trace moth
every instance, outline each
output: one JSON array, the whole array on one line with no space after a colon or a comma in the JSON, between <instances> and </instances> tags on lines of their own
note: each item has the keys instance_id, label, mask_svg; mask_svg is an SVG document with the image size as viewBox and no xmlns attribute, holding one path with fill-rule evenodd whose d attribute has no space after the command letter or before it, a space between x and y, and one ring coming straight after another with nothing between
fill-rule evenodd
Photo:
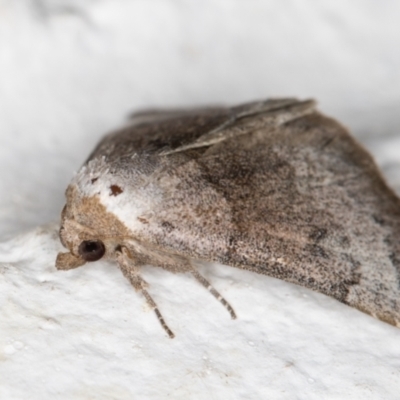
<instances>
[{"instance_id":1,"label":"moth","mask_svg":"<svg viewBox=\"0 0 400 400\"><path fill-rule=\"evenodd\" d=\"M198 261L216 262L285 280L325 294L391 324L400 326L400 200L387 185L370 154L336 121L321 114L312 100L301 101L291 98L260 101L232 107L216 107L187 110L157 110L135 114L127 126L104 137L71 182L66 191L67 200L61 216L60 240L68 252L57 254L56 269L68 270L102 258L115 261L132 286L143 295L169 336L174 336L149 293L147 284L141 276L141 267L150 264L175 273L189 273L227 308L232 318L236 318L233 308L195 268Z\"/></svg>"}]
</instances>

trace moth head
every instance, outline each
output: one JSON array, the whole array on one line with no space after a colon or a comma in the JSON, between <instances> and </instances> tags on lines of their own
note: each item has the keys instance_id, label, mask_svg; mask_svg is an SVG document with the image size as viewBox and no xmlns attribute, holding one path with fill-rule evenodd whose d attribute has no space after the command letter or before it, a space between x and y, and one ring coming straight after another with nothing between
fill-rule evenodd
<instances>
[{"instance_id":1,"label":"moth head","mask_svg":"<svg viewBox=\"0 0 400 400\"><path fill-rule=\"evenodd\" d=\"M92 262L97 261L103 258L108 259L115 259L116 252L120 251L126 231L125 227L121 225L119 221L102 207L100 207L98 199L94 198L91 199L85 198L83 202L78 200L75 196L71 199L67 194L67 204L64 208L61 215L61 226L59 234L61 242L69 252L63 252L58 254L56 261L56 268L60 270L67 270L81 266L88 262Z\"/></svg>"},{"instance_id":2,"label":"moth head","mask_svg":"<svg viewBox=\"0 0 400 400\"><path fill-rule=\"evenodd\" d=\"M88 262L98 261L106 255L107 250L105 242L92 230L82 225L78 222L66 216L66 208L65 206L62 215L62 222L59 234L61 242L69 251L68 253L59 253L56 260L56 268L65 270L78 267Z\"/></svg>"}]
</instances>

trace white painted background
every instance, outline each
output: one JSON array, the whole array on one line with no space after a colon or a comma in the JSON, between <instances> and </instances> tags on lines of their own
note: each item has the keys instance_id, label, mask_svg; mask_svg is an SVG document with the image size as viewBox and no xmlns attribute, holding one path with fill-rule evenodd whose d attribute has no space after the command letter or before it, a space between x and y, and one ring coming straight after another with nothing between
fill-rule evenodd
<instances>
[{"instance_id":1,"label":"white painted background","mask_svg":"<svg viewBox=\"0 0 400 400\"><path fill-rule=\"evenodd\" d=\"M177 338L169 340L155 318L114 265L98 262L70 272L57 272L53 263L59 247L55 225L41 226L58 219L68 181L103 133L120 125L131 110L144 107L234 103L273 96L313 97L319 100L320 109L344 122L375 156L391 185L400 193L400 3L395 0L343 0L265 1L247 0L0 0L0 239L0 249L0 399L311 399L398 399L400 383L400 331L326 297L280 281L223 266L204 266L203 272L234 306L240 319L231 322L226 311L189 276L178 276L150 267L145 272L151 291Z\"/></svg>"}]
</instances>

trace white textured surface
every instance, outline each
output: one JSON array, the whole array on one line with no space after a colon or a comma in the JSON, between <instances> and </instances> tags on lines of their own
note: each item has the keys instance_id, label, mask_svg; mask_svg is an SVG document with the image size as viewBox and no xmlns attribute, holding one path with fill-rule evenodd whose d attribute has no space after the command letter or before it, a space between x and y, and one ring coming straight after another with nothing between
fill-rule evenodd
<instances>
[{"instance_id":1,"label":"white textured surface","mask_svg":"<svg viewBox=\"0 0 400 400\"><path fill-rule=\"evenodd\" d=\"M223 266L205 266L203 272L233 305L240 319L231 322L226 311L206 291L187 276L176 276L149 266L145 272L151 291L177 337L168 340L155 318L115 266L98 262L70 272L57 272L53 264L59 245L53 225L32 230L36 226L57 219L63 204L63 191L72 175L104 132L117 126L131 110L151 106L179 106L210 103L233 103L271 96L316 97L321 109L345 122L372 151L392 186L400 193L400 29L400 2L394 1L377 2L373 0L306 1L142 0L0 0L0 236L4 239L30 229L30 233L22 234L0 245L0 399L8 399L294 399L398 399L400 375L400 331L326 297L280 281Z\"/></svg>"}]
</instances>

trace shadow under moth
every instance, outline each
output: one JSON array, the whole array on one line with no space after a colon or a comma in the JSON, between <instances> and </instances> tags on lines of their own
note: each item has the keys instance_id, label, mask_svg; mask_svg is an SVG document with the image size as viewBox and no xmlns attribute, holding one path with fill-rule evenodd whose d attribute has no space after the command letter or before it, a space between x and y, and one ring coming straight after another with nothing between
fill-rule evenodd
<instances>
[{"instance_id":1,"label":"shadow under moth","mask_svg":"<svg viewBox=\"0 0 400 400\"><path fill-rule=\"evenodd\" d=\"M188 110L161 110L137 113L125 128L105 136L73 179L66 191L67 202L63 210L60 234L61 242L70 251L57 254L56 269L68 270L102 258L116 261L124 275L154 310L161 324L170 337L174 336L149 293L140 272L141 266L150 264L177 273L189 273L225 306L232 318L236 318L233 308L196 269L196 261L216 262L285 280L325 294L391 324L400 326L400 200L387 185L370 154L337 122L316 111L314 102L291 99L272 99L226 108L204 108Z\"/></svg>"}]
</instances>

